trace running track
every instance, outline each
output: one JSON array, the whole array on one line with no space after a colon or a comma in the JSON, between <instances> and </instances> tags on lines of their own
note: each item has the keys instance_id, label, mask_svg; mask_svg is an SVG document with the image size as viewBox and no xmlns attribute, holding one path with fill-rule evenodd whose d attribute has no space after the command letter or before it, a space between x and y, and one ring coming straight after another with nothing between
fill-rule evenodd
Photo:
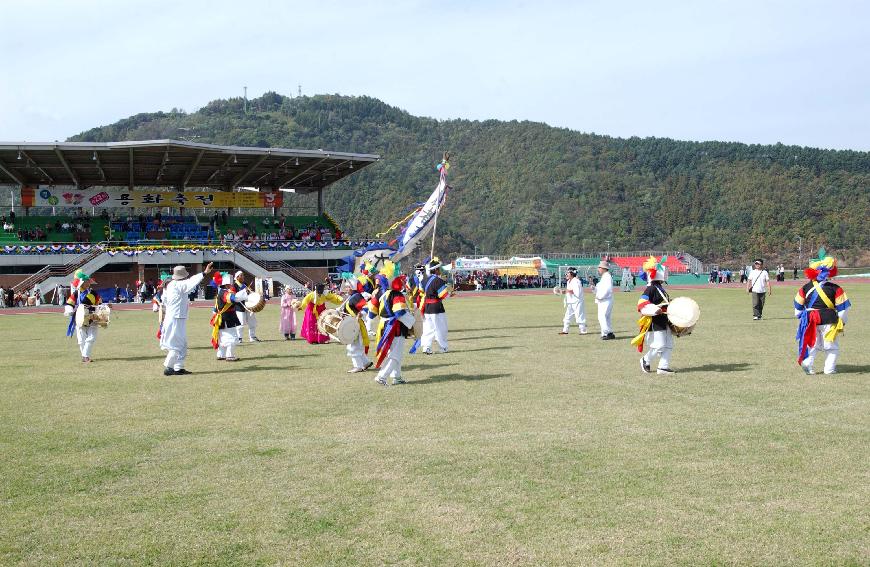
<instances>
[{"instance_id":1,"label":"running track","mask_svg":"<svg viewBox=\"0 0 870 567\"><path fill-rule=\"evenodd\" d=\"M506 290L469 291L459 292L450 299L452 300L473 297L494 297L548 295L552 294L552 288L542 289ZM0 315L56 314L63 312L63 306L44 305L37 307L0 309ZM707 283L703 284L668 286L668 290L680 290L716 288L743 288L745 284L735 283L713 286ZM121 303L119 304L111 304L113 310L122 311L151 311L151 303L140 304L136 303L130 304ZM842 281L845 287L855 283L866 284L870 283L870 278L847 278ZM213 308L213 301L197 300L190 307L195 308ZM783 287L796 288L797 282L804 283L800 280L788 280L783 284L779 284L775 287ZM267 304L279 305L279 299L273 298ZM634 292L640 291L638 286ZM589 287L585 289L589 294Z\"/></svg>"}]
</instances>

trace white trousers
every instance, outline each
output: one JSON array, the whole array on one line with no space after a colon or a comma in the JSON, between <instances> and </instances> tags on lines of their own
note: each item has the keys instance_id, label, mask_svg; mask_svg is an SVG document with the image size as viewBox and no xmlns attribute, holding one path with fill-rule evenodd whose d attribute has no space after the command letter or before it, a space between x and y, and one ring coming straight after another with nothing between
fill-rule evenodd
<instances>
[{"instance_id":1,"label":"white trousers","mask_svg":"<svg viewBox=\"0 0 870 567\"><path fill-rule=\"evenodd\" d=\"M598 320L600 325L602 337L612 332L611 316L613 307L613 298L602 301L597 304L598 312Z\"/></svg>"},{"instance_id":2,"label":"white trousers","mask_svg":"<svg viewBox=\"0 0 870 567\"><path fill-rule=\"evenodd\" d=\"M369 317L367 312L364 318L365 326L370 337L376 336L379 321L378 317Z\"/></svg>"},{"instance_id":3,"label":"white trousers","mask_svg":"<svg viewBox=\"0 0 870 567\"><path fill-rule=\"evenodd\" d=\"M824 367L824 373L829 374L836 372L836 362L838 357L839 345L839 336L835 341L831 342L824 341L823 334L830 329L831 325L818 325L817 329L816 344L808 350L808 355L802 363L805 368L812 368L817 354L820 349L826 353Z\"/></svg>"},{"instance_id":4,"label":"white trousers","mask_svg":"<svg viewBox=\"0 0 870 567\"><path fill-rule=\"evenodd\" d=\"M649 331L645 338L645 344L648 344L649 349L643 358L648 365L652 365L653 360L656 356L660 357L658 368L663 369L670 369L670 359L674 342L673 335L670 329L660 331Z\"/></svg>"},{"instance_id":5,"label":"white trousers","mask_svg":"<svg viewBox=\"0 0 870 567\"><path fill-rule=\"evenodd\" d=\"M355 341L348 345L346 347L347 356L350 357L354 368L365 368L371 361L365 353L365 349L362 340L361 336L358 336Z\"/></svg>"},{"instance_id":6,"label":"white trousers","mask_svg":"<svg viewBox=\"0 0 870 567\"><path fill-rule=\"evenodd\" d=\"M568 332L571 320L574 319L581 331L586 331L586 321L584 301L583 300L573 303L566 303L566 309L563 321L563 332Z\"/></svg>"},{"instance_id":7,"label":"white trousers","mask_svg":"<svg viewBox=\"0 0 870 567\"><path fill-rule=\"evenodd\" d=\"M424 314L422 335L421 340L421 345L424 351L431 350L433 341L437 341L443 353L448 350L448 342L447 338L448 328L446 313L438 313L436 314Z\"/></svg>"},{"instance_id":8,"label":"white trousers","mask_svg":"<svg viewBox=\"0 0 870 567\"><path fill-rule=\"evenodd\" d=\"M242 310L238 308L236 312L240 322L239 326L235 328L236 332L237 340L241 340L242 336L242 329L246 324L248 327L248 332L249 340L253 340L256 336L257 321L255 313Z\"/></svg>"},{"instance_id":9,"label":"white trousers","mask_svg":"<svg viewBox=\"0 0 870 567\"><path fill-rule=\"evenodd\" d=\"M239 327L232 327L234 328L220 329L219 332L219 336L218 340L219 344L216 354L217 358L235 358L234 350L237 340L236 329Z\"/></svg>"},{"instance_id":10,"label":"white trousers","mask_svg":"<svg viewBox=\"0 0 870 567\"><path fill-rule=\"evenodd\" d=\"M390 378L396 378L401 377L401 366L405 348L405 337L394 337L391 347L384 361L379 370L378 377L383 379Z\"/></svg>"},{"instance_id":11,"label":"white trousers","mask_svg":"<svg viewBox=\"0 0 870 567\"><path fill-rule=\"evenodd\" d=\"M187 318L173 318L164 320L163 327L161 334L161 349L166 350L167 355L163 365L167 368L171 368L177 371L183 369L188 349L186 329Z\"/></svg>"},{"instance_id":12,"label":"white trousers","mask_svg":"<svg viewBox=\"0 0 870 567\"><path fill-rule=\"evenodd\" d=\"M97 337L98 326L94 325L90 326L83 326L76 329L76 335L82 358L83 357L90 357L92 349Z\"/></svg>"}]
</instances>

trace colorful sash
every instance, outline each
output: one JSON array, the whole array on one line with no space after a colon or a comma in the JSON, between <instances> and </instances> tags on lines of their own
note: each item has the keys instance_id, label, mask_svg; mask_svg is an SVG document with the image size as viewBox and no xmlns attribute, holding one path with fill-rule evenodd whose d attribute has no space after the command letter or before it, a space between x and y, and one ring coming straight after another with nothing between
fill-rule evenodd
<instances>
[{"instance_id":1,"label":"colorful sash","mask_svg":"<svg viewBox=\"0 0 870 567\"><path fill-rule=\"evenodd\" d=\"M837 324L832 324L829 330L824 334L824 340L829 343L835 341L839 333L844 332L844 325L841 318L838 316ZM817 281L813 280L812 283L816 292L829 309L836 309L834 304L824 291Z\"/></svg>"},{"instance_id":2,"label":"colorful sash","mask_svg":"<svg viewBox=\"0 0 870 567\"><path fill-rule=\"evenodd\" d=\"M232 302L226 302L223 308L214 313L210 321L213 328L212 331L211 343L214 349L218 349L219 345L219 337L220 327L222 323L222 317L232 306ZM218 309L218 301L217 299L215 309Z\"/></svg>"},{"instance_id":3,"label":"colorful sash","mask_svg":"<svg viewBox=\"0 0 870 567\"><path fill-rule=\"evenodd\" d=\"M638 320L639 334L632 339L630 344L637 347L638 352L643 352L646 333L649 331L652 323L652 316L644 315Z\"/></svg>"}]
</instances>

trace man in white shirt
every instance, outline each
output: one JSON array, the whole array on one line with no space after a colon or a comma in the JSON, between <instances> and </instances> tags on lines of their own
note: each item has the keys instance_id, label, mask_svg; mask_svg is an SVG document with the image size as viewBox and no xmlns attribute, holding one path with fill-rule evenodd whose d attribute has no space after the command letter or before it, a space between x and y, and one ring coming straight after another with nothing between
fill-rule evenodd
<instances>
[{"instance_id":1,"label":"man in white shirt","mask_svg":"<svg viewBox=\"0 0 870 567\"><path fill-rule=\"evenodd\" d=\"M566 309L563 321L563 330L558 334L567 335L570 323L572 318L577 322L580 334L586 334L587 332L583 294L582 287L575 268L568 268L566 275L566 290L564 298Z\"/></svg>"},{"instance_id":2,"label":"man in white shirt","mask_svg":"<svg viewBox=\"0 0 870 567\"><path fill-rule=\"evenodd\" d=\"M164 376L191 374L184 367L187 351L187 340L186 325L189 309L189 295L198 288L204 276L212 272L212 263L208 263L203 272L190 277L184 266L176 266L173 270L172 278L164 286L162 299L165 310L160 339L160 349L168 352L164 364Z\"/></svg>"},{"instance_id":3,"label":"man in white shirt","mask_svg":"<svg viewBox=\"0 0 870 567\"><path fill-rule=\"evenodd\" d=\"M762 318L762 314L766 298L771 292L770 278L768 273L763 267L763 260L757 258L753 264L753 269L748 275L747 288L747 292L752 294L753 320L759 320Z\"/></svg>"},{"instance_id":4,"label":"man in white shirt","mask_svg":"<svg viewBox=\"0 0 870 567\"><path fill-rule=\"evenodd\" d=\"M616 338L612 331L611 316L613 305L613 286L612 277L609 271L609 265L607 261L602 260L598 265L599 281L595 286L595 301L598 306L598 319L600 326L602 340L612 340Z\"/></svg>"}]
</instances>

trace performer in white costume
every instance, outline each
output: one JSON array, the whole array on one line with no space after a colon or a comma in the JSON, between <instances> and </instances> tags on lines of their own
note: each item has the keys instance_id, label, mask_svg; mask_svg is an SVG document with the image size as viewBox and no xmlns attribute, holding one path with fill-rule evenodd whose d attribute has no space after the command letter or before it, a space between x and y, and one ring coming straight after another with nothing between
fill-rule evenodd
<instances>
[{"instance_id":1,"label":"performer in white costume","mask_svg":"<svg viewBox=\"0 0 870 567\"><path fill-rule=\"evenodd\" d=\"M613 282L608 263L603 260L598 264L599 281L595 286L595 301L598 307L598 319L601 330L601 336L602 340L611 340L616 338L612 331L611 316L613 305Z\"/></svg>"},{"instance_id":2,"label":"performer in white costume","mask_svg":"<svg viewBox=\"0 0 870 567\"><path fill-rule=\"evenodd\" d=\"M564 299L566 309L563 321L563 326L562 330L559 334L564 335L568 334L569 326L572 319L578 324L580 334L587 334L586 320L583 293L582 287L575 268L568 268L566 275L566 289Z\"/></svg>"},{"instance_id":3,"label":"performer in white costume","mask_svg":"<svg viewBox=\"0 0 870 567\"><path fill-rule=\"evenodd\" d=\"M164 285L163 298L163 303L165 307L165 317L161 333L160 348L168 352L164 364L164 376L191 374L184 367L187 351L187 339L186 326L189 309L189 296L212 270L212 263L209 263L203 272L190 277L184 266L176 266L173 270L172 278Z\"/></svg>"},{"instance_id":4,"label":"performer in white costume","mask_svg":"<svg viewBox=\"0 0 870 567\"><path fill-rule=\"evenodd\" d=\"M421 289L422 299L423 328L421 340L421 345L425 354L432 354L432 347L433 341L437 341L442 353L448 352L448 342L447 335L448 331L447 316L444 308L443 301L449 294L446 284L439 276L441 265L440 259L434 258L426 267L427 277L423 280Z\"/></svg>"},{"instance_id":5,"label":"performer in white costume","mask_svg":"<svg viewBox=\"0 0 870 567\"><path fill-rule=\"evenodd\" d=\"M235 309L240 323L236 330L238 342L242 342L242 330L243 326L247 325L248 329L249 342L260 342L256 335L257 321L255 312L247 310L243 302L237 302ZM237 293L243 291L249 292L248 286L244 282L244 273L238 270L235 274L235 281L234 292Z\"/></svg>"},{"instance_id":6,"label":"performer in white costume","mask_svg":"<svg viewBox=\"0 0 870 567\"><path fill-rule=\"evenodd\" d=\"M71 285L71 293L65 305L65 315L70 317L67 335L71 336L74 331L79 346L83 364L92 362L91 353L97 338L98 325L89 323L76 328L75 321L76 309L83 304L90 314L95 311L95 306L102 303L100 296L91 290L91 284L95 283L89 276L78 270Z\"/></svg>"},{"instance_id":7,"label":"performer in white costume","mask_svg":"<svg viewBox=\"0 0 870 567\"><path fill-rule=\"evenodd\" d=\"M637 309L642 316L639 322L639 334L631 341L632 345L637 347L639 352L643 352L645 341L649 341L649 349L640 360L641 369L645 373L651 372L651 366L654 359L659 356L657 374L670 374L674 372L670 367L670 359L674 343L673 336L667 316L667 308L670 298L664 288L664 282L666 278L666 270L660 261L651 256L645 263L643 267L649 284L645 289L638 302Z\"/></svg>"}]
</instances>

